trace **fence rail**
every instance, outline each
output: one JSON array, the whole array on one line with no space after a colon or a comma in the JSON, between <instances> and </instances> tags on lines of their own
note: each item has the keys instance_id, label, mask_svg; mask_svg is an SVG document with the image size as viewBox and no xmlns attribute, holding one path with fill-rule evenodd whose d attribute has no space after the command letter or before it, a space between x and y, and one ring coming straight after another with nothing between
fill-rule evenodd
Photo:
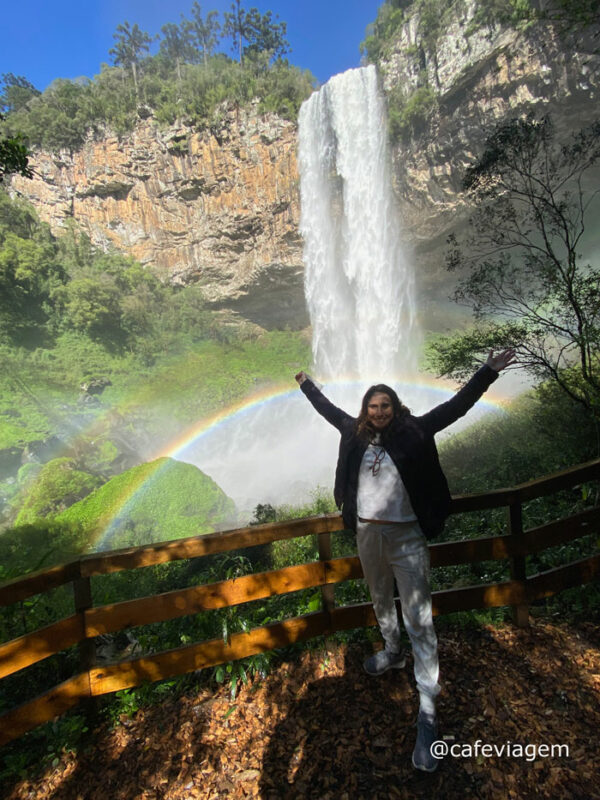
<instances>
[{"instance_id":1,"label":"fence rail","mask_svg":"<svg viewBox=\"0 0 600 800\"><path fill-rule=\"evenodd\" d=\"M74 615L0 645L0 679L78 644L81 672L41 695L0 716L0 746L89 698L201 669L337 631L376 624L371 603L335 607L333 586L347 580L363 576L358 557L332 558L331 534L342 529L341 516L334 514L282 523L274 523L86 556L0 585L0 608L69 583L73 584ZM525 556L600 530L600 505L524 532L522 521L523 502L600 478L600 459L511 488L453 498L451 514L502 507L508 508L507 534L430 545L431 567L505 559L509 561L511 580L500 583L479 585L433 592L433 614L511 605L516 624L527 625L529 604L563 590L594 580L600 575L600 554L535 575L526 575ZM219 638L103 666L96 666L94 637L197 613L227 607L310 588L320 588L322 610L233 635L226 642ZM215 554L311 535L318 536L319 561L250 575L93 608L91 577L173 561Z\"/></svg>"}]
</instances>

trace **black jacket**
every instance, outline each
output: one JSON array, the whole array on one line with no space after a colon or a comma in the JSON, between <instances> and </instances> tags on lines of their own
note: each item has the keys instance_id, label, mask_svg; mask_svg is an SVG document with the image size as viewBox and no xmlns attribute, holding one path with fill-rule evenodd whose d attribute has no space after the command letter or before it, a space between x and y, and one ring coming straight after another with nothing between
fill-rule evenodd
<instances>
[{"instance_id":1,"label":"black jacket","mask_svg":"<svg viewBox=\"0 0 600 800\"><path fill-rule=\"evenodd\" d=\"M423 532L429 540L442 532L450 503L450 495L447 482L440 465L434 435L464 415L476 402L499 375L496 371L484 364L475 374L452 398L419 417L410 414L400 419L394 418L384 433L383 443L400 474ZM342 508L343 523L352 530L356 530L358 478L360 466L367 444L356 435L356 419L334 405L307 379L301 384L301 389L318 412L341 432L341 436L335 480L334 497L338 508Z\"/></svg>"}]
</instances>

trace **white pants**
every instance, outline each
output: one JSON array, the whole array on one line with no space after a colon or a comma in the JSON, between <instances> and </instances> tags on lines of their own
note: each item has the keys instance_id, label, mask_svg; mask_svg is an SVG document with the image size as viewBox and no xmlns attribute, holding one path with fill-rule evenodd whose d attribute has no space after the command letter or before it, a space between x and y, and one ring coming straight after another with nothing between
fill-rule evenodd
<instances>
[{"instance_id":1,"label":"white pants","mask_svg":"<svg viewBox=\"0 0 600 800\"><path fill-rule=\"evenodd\" d=\"M399 622L393 595L394 576L398 587L404 625L411 642L414 660L414 672L418 691L433 698L440 692L437 639L433 625L431 597L429 581L429 553L426 540L417 521L403 523L379 524L358 522L357 529L358 552L365 578L368 584L375 613L387 649L396 652L401 651Z\"/></svg>"}]
</instances>

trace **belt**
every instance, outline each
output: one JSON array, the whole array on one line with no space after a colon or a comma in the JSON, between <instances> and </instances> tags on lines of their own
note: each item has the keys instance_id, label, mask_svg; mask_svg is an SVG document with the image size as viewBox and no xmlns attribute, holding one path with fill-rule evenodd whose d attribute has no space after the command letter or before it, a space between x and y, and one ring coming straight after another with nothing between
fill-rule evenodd
<instances>
[{"instance_id":1,"label":"belt","mask_svg":"<svg viewBox=\"0 0 600 800\"><path fill-rule=\"evenodd\" d=\"M358 519L359 522L364 523L384 525L395 525L416 522L417 520L416 518L408 520L398 521L383 520L377 519L369 519L363 518L359 516Z\"/></svg>"}]
</instances>

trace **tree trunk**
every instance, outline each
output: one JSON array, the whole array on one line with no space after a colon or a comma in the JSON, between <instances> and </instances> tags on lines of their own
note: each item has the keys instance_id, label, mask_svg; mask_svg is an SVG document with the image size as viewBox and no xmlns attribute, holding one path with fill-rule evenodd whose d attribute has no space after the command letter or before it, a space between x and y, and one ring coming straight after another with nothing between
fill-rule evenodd
<instances>
[{"instance_id":1,"label":"tree trunk","mask_svg":"<svg viewBox=\"0 0 600 800\"><path fill-rule=\"evenodd\" d=\"M137 66L135 61L132 61L131 63L135 94L136 104L139 102L138 86L137 75Z\"/></svg>"}]
</instances>

